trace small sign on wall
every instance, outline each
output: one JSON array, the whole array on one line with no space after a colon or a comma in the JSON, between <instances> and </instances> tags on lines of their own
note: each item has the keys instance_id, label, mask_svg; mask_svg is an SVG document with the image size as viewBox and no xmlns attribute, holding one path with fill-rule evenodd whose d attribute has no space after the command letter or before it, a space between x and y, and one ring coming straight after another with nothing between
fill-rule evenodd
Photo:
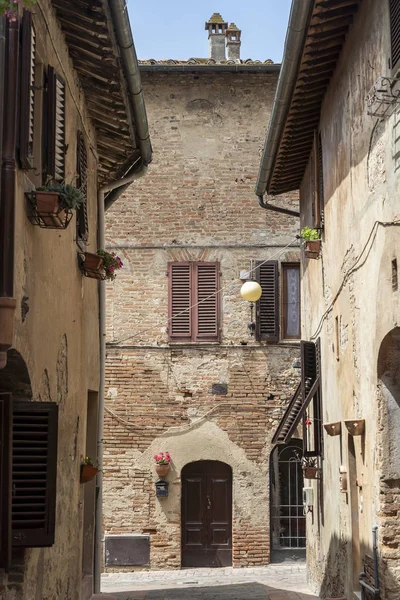
<instances>
[{"instance_id":1,"label":"small sign on wall","mask_svg":"<svg viewBox=\"0 0 400 600\"><path fill-rule=\"evenodd\" d=\"M105 566L148 566L150 563L150 536L137 534L121 534L117 535L105 535Z\"/></svg>"},{"instance_id":2,"label":"small sign on wall","mask_svg":"<svg viewBox=\"0 0 400 600\"><path fill-rule=\"evenodd\" d=\"M217 395L226 395L228 391L228 385L225 383L214 383L216 384L212 384L212 394Z\"/></svg>"}]
</instances>

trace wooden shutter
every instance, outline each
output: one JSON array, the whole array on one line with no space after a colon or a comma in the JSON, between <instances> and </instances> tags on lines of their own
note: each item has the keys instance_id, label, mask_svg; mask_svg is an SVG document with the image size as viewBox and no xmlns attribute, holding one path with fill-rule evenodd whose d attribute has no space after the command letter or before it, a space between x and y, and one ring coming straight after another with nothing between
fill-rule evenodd
<instances>
[{"instance_id":1,"label":"wooden shutter","mask_svg":"<svg viewBox=\"0 0 400 600\"><path fill-rule=\"evenodd\" d=\"M8 393L0 393L0 525L1 529L0 542L0 568L8 568L11 560L11 491L12 487L11 474L11 453L12 431L12 396Z\"/></svg>"},{"instance_id":2,"label":"wooden shutter","mask_svg":"<svg viewBox=\"0 0 400 600\"><path fill-rule=\"evenodd\" d=\"M65 84L63 80L54 69L53 67L49 66L48 71L47 110L47 160L46 173L56 181L62 182L65 178Z\"/></svg>"},{"instance_id":3,"label":"wooden shutter","mask_svg":"<svg viewBox=\"0 0 400 600\"><path fill-rule=\"evenodd\" d=\"M279 294L278 271L278 261L269 261L264 263L257 263L256 270L256 278L262 289L262 295L256 306L256 336L259 341L277 342L279 339Z\"/></svg>"},{"instance_id":4,"label":"wooden shutter","mask_svg":"<svg viewBox=\"0 0 400 600\"><path fill-rule=\"evenodd\" d=\"M169 263L169 338L177 340L191 340L192 332L192 321L190 308L192 304L192 289L191 264L188 262Z\"/></svg>"},{"instance_id":5,"label":"wooden shutter","mask_svg":"<svg viewBox=\"0 0 400 600\"><path fill-rule=\"evenodd\" d=\"M219 263L194 263L194 283L195 295L194 320L196 327L196 341L219 341L219 304L220 304L218 291L219 283Z\"/></svg>"},{"instance_id":6,"label":"wooden shutter","mask_svg":"<svg viewBox=\"0 0 400 600\"><path fill-rule=\"evenodd\" d=\"M54 542L55 516L57 450L58 407L55 403L20 401L14 401L13 416L12 476L13 482L12 513L12 546L31 547L51 546Z\"/></svg>"},{"instance_id":7,"label":"wooden shutter","mask_svg":"<svg viewBox=\"0 0 400 600\"><path fill-rule=\"evenodd\" d=\"M397 67L400 60L400 4L398 0L390 0L390 17L391 39L391 68L394 69Z\"/></svg>"},{"instance_id":8,"label":"wooden shutter","mask_svg":"<svg viewBox=\"0 0 400 600\"><path fill-rule=\"evenodd\" d=\"M300 349L301 351L301 368L302 380L303 402L305 401L315 381L317 376L316 365L316 353L315 344L312 342L302 340Z\"/></svg>"},{"instance_id":9,"label":"wooden shutter","mask_svg":"<svg viewBox=\"0 0 400 600\"><path fill-rule=\"evenodd\" d=\"M77 226L77 238L83 240L85 243L88 239L88 227L87 204L87 153L86 146L82 132L78 131L77 142L77 187L81 190L83 197L83 203L77 211L77 218L76 222Z\"/></svg>"},{"instance_id":10,"label":"wooden shutter","mask_svg":"<svg viewBox=\"0 0 400 600\"><path fill-rule=\"evenodd\" d=\"M321 135L319 132L317 142L317 150L318 172L318 226L322 228L324 227L324 184L323 161L323 156Z\"/></svg>"},{"instance_id":11,"label":"wooden shutter","mask_svg":"<svg viewBox=\"0 0 400 600\"><path fill-rule=\"evenodd\" d=\"M34 135L35 87L36 43L36 35L32 20L32 16L31 12L24 10L22 22L21 41L21 68L20 91L19 155L21 164L24 169L32 169L34 157Z\"/></svg>"}]
</instances>

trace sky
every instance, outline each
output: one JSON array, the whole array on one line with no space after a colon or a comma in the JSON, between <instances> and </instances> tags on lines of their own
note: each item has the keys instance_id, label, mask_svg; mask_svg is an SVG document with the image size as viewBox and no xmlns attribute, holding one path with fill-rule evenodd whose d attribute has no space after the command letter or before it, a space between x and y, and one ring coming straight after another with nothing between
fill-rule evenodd
<instances>
[{"instance_id":1,"label":"sky","mask_svg":"<svg viewBox=\"0 0 400 600\"><path fill-rule=\"evenodd\" d=\"M129 14L138 59L169 59L186 60L192 57L197 58L208 58L208 36L205 30L205 24L214 12L219 12L227 23L234 22L242 31L241 59L262 60L271 59L275 62L281 62L290 8L291 0L153 0L145 2L137 0L127 0Z\"/></svg>"}]
</instances>

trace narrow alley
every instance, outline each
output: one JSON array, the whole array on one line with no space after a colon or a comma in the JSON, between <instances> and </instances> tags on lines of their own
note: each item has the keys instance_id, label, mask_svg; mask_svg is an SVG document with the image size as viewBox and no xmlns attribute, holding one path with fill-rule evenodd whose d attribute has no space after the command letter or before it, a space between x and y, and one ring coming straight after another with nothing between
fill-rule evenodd
<instances>
[{"instance_id":1,"label":"narrow alley","mask_svg":"<svg viewBox=\"0 0 400 600\"><path fill-rule=\"evenodd\" d=\"M270 565L266 567L261 567L237 569L227 568L213 569L187 569L180 571L160 571L128 573L112 573L103 575L102 584L103 591L111 594L120 600L265 600L312 600L318 598L310 592L306 582L306 564L293 564Z\"/></svg>"}]
</instances>

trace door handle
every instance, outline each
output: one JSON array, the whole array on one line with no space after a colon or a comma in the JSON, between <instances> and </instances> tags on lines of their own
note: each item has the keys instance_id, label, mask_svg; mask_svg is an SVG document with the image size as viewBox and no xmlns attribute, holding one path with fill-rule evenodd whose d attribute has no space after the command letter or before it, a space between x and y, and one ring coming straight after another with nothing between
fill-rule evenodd
<instances>
[{"instance_id":1,"label":"door handle","mask_svg":"<svg viewBox=\"0 0 400 600\"><path fill-rule=\"evenodd\" d=\"M211 500L209 495L207 495L207 510L210 510L211 508Z\"/></svg>"}]
</instances>

